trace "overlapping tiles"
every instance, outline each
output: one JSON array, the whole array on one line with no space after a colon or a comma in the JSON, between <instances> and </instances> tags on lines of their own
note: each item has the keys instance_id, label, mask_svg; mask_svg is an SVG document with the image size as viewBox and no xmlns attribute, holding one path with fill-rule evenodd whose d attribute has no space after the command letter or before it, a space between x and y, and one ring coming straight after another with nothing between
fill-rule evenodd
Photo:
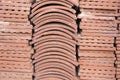
<instances>
[{"instance_id":1,"label":"overlapping tiles","mask_svg":"<svg viewBox=\"0 0 120 80\"><path fill-rule=\"evenodd\" d=\"M3 80L32 80L32 74L33 70L31 60L31 55L33 52L32 48L29 44L29 40L31 40L32 32L32 25L30 24L28 20L28 16L30 11L31 2L28 0L0 0L0 34L0 79Z\"/></svg>"},{"instance_id":2,"label":"overlapping tiles","mask_svg":"<svg viewBox=\"0 0 120 80\"><path fill-rule=\"evenodd\" d=\"M116 39L116 58L117 56L116 65L116 78L119 80L120 80L120 58L119 60L120 56L119 57L120 53L120 11L119 13L120 8L118 8L118 12L119 16L118 14L116 21L118 29L118 33Z\"/></svg>"},{"instance_id":3,"label":"overlapping tiles","mask_svg":"<svg viewBox=\"0 0 120 80\"><path fill-rule=\"evenodd\" d=\"M31 14L30 16L31 22L35 25L34 28L34 32L32 42L34 45L35 54L33 56L33 60L35 71L35 75L34 73L35 79L36 80L49 80L47 79L54 80L77 80L76 71L75 72L75 67L78 64L76 60L76 41L77 29L77 25L75 21L76 17L75 13L77 12L71 8L75 5L77 6L76 1L70 0L64 1L66 0L57 0L59 1L53 0L42 0L44 1L37 0L32 6Z\"/></svg>"},{"instance_id":4,"label":"overlapping tiles","mask_svg":"<svg viewBox=\"0 0 120 80\"><path fill-rule=\"evenodd\" d=\"M78 15L78 17L81 21L80 22L79 28L81 32L78 37L78 43L79 49L78 50L79 58L78 62L80 66L79 71L80 80L115 80L116 69L114 64L116 60L115 54L116 48L114 44L115 43L115 39L118 33L119 33L117 25L118 21L116 22L115 16L116 18L119 14L118 13L118 0L110 0L112 1L106 0L80 0L80 8L81 14Z\"/></svg>"},{"instance_id":5,"label":"overlapping tiles","mask_svg":"<svg viewBox=\"0 0 120 80\"><path fill-rule=\"evenodd\" d=\"M120 35L119 37L120 31L120 1L118 0L80 0L80 5L78 0L35 0L36 2L31 6L30 0L0 0L0 80L32 80L32 70L33 70L32 66L34 66L35 72L34 71L35 80L78 80L76 73L76 66L80 67L79 68L78 75L80 80L120 80L120 59L119 61L120 53ZM32 35L32 25L28 21L28 16L30 12L30 5L32 9L30 17L29 17L34 26L34 34ZM76 17L76 10L72 9L73 6L80 7L81 14ZM30 40L33 35L32 42L30 43L34 45L34 49L33 51L31 45L28 44ZM75 20L78 18L81 20L78 28ZM34 54L32 58L33 58L33 65L30 60L32 54ZM76 52L78 52L78 63L77 59ZM78 51L76 51L76 44L78 47ZM77 30L82 32L77 34Z\"/></svg>"}]
</instances>

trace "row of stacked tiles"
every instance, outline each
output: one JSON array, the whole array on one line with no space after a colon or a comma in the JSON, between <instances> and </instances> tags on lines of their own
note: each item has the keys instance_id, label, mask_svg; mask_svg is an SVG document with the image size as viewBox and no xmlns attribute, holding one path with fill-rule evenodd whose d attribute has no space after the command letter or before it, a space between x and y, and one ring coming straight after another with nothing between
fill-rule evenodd
<instances>
[{"instance_id":1,"label":"row of stacked tiles","mask_svg":"<svg viewBox=\"0 0 120 80\"><path fill-rule=\"evenodd\" d=\"M118 57L120 56L117 56L117 63L116 60L115 54L116 48L114 44L116 39L119 44L119 40L118 33L119 35L118 25L119 21L115 18L118 16L120 16L119 12L118 14L120 8L119 7L119 0L84 0L80 0L80 8L81 14L78 15L78 17L81 21L79 27L80 30L79 31L81 30L80 36L78 36L78 43L77 43L79 47L78 52L79 58L78 62L80 67L79 68L79 73L78 73L80 80L116 80L116 77L118 80L120 79L119 72L119 61ZM117 74L116 72L115 63L116 61L117 67ZM117 46L117 50L119 50L119 45L118 43ZM117 51L117 54L119 54L119 51ZM116 75L117 77L114 76ZM116 38L117 36L117 40Z\"/></svg>"},{"instance_id":2,"label":"row of stacked tiles","mask_svg":"<svg viewBox=\"0 0 120 80\"><path fill-rule=\"evenodd\" d=\"M35 80L77 80L77 78L75 70L75 66L77 66L76 55L76 50L75 48L76 40L77 29L77 25L75 20L76 18L75 13L77 12L71 7L74 5L79 5L75 3L77 2L73 0L57 0L59 1L53 0L37 0L32 6L32 8L30 18L31 22L35 25L34 28L33 40L32 42L34 45L35 54L33 55L34 61L33 60L34 65L35 73L34 71L35 76Z\"/></svg>"},{"instance_id":3,"label":"row of stacked tiles","mask_svg":"<svg viewBox=\"0 0 120 80\"><path fill-rule=\"evenodd\" d=\"M0 0L0 80L32 80L32 69L31 58L31 54L34 52L29 44L29 40L31 40L32 32L32 27L29 22L28 20L28 16L30 11L30 8L31 4L29 0Z\"/></svg>"},{"instance_id":4,"label":"row of stacked tiles","mask_svg":"<svg viewBox=\"0 0 120 80\"><path fill-rule=\"evenodd\" d=\"M117 46L116 51L116 58L117 56L116 65L116 76L118 80L120 80L120 16L118 16L117 18L118 24L117 22L118 30L119 32L117 37L116 38L116 48ZM120 11L118 11L119 13L120 15Z\"/></svg>"}]
</instances>

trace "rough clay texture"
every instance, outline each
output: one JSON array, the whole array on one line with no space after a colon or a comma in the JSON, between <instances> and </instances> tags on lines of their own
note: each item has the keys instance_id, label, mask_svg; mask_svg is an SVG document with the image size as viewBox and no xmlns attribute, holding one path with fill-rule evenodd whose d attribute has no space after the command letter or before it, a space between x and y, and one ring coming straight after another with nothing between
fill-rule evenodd
<instances>
[{"instance_id":1,"label":"rough clay texture","mask_svg":"<svg viewBox=\"0 0 120 80\"><path fill-rule=\"evenodd\" d=\"M120 22L120 0L30 0L0 0L0 58L0 80L120 80Z\"/></svg>"}]
</instances>

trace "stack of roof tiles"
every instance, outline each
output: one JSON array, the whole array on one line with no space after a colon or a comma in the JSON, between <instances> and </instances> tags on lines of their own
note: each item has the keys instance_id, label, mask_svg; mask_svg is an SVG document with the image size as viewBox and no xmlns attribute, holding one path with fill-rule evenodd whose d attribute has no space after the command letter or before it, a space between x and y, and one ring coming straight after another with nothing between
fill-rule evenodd
<instances>
[{"instance_id":1,"label":"stack of roof tiles","mask_svg":"<svg viewBox=\"0 0 120 80\"><path fill-rule=\"evenodd\" d=\"M116 57L117 57L117 60L116 60L116 66L117 68L116 68L116 78L117 78L117 80L120 80L120 3L119 3L119 5L118 5L118 14L116 20L117 26L119 27L117 28L119 32L118 33L116 38ZM120 2L120 1L119 1Z\"/></svg>"},{"instance_id":2,"label":"stack of roof tiles","mask_svg":"<svg viewBox=\"0 0 120 80\"><path fill-rule=\"evenodd\" d=\"M80 34L78 37L78 42L79 50L78 48L79 59L79 63L80 67L79 72L80 80L115 80L115 68L114 64L116 59L115 56L114 52L116 49L114 45L114 41L117 33L118 33L117 26L115 18L118 14L117 15L118 9L118 0L80 0L80 8L81 14L78 15L78 18L82 20L81 21L79 27L80 30L78 30L82 32Z\"/></svg>"},{"instance_id":3,"label":"stack of roof tiles","mask_svg":"<svg viewBox=\"0 0 120 80\"><path fill-rule=\"evenodd\" d=\"M76 17L76 14L75 16L76 11L72 9L73 5L78 5L76 1L76 0L36 0L36 2L32 5L31 16L30 14L31 23L32 21L35 26L34 27L33 41L32 42L34 45L35 54L33 56L34 60L33 61L35 70L34 74L35 76L35 80L77 80L75 68L76 64L77 66L76 55L76 50L75 48L76 40L77 26L75 21Z\"/></svg>"},{"instance_id":4,"label":"stack of roof tiles","mask_svg":"<svg viewBox=\"0 0 120 80\"><path fill-rule=\"evenodd\" d=\"M32 50L30 45L29 44L29 40L31 40L32 28L32 27L28 21L28 17L31 4L29 0L0 0L0 80L32 80L32 66L30 58L31 58Z\"/></svg>"},{"instance_id":5,"label":"stack of roof tiles","mask_svg":"<svg viewBox=\"0 0 120 80\"><path fill-rule=\"evenodd\" d=\"M33 80L32 76L33 76L33 65L34 67L34 80L78 80L78 76L80 80L120 80L120 22L120 0L33 0L33 5L31 6L31 0L0 0L0 80ZM79 6L80 8L80 14L76 17L76 10L72 8L75 8ZM32 26L28 19L28 15L30 20L34 26L34 33L32 36ZM76 23L78 17L80 21L79 27ZM33 58L33 62L31 64L31 58ZM79 69L77 73L77 65ZM29 43L31 40L32 37L31 45ZM30 12L30 6L31 8L31 15ZM34 50L30 47L33 46ZM33 57L30 56L33 55ZM78 58L78 63L77 61Z\"/></svg>"}]
</instances>

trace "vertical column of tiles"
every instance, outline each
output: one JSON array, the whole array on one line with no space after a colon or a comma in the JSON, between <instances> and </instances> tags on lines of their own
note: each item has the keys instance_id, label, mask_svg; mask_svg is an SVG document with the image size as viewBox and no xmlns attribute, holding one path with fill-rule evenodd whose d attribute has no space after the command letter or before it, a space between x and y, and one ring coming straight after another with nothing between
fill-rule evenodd
<instances>
[{"instance_id":1,"label":"vertical column of tiles","mask_svg":"<svg viewBox=\"0 0 120 80\"><path fill-rule=\"evenodd\" d=\"M116 65L116 76L117 80L120 80L120 2L119 0L118 10L118 14L116 22L118 27L118 32L116 40L116 46L117 44L116 49L116 58L117 56Z\"/></svg>"},{"instance_id":2,"label":"vertical column of tiles","mask_svg":"<svg viewBox=\"0 0 120 80\"><path fill-rule=\"evenodd\" d=\"M30 11L30 8L31 4L29 0L0 0L0 80L32 80L32 68L31 59L31 55L33 52L31 46L29 44L29 40L31 40L32 32L32 27L29 22L28 20L28 16Z\"/></svg>"},{"instance_id":3,"label":"vertical column of tiles","mask_svg":"<svg viewBox=\"0 0 120 80\"><path fill-rule=\"evenodd\" d=\"M114 40L116 36L117 32L118 34L117 26L115 18L117 16L118 0L80 0L80 8L81 14L78 15L78 18L81 20L80 24L80 28L81 32L78 37L78 41L79 51L78 49L79 55L79 66L80 64L79 74L80 80L115 80L115 68L114 64L116 59L115 54L116 53L114 53L116 49L114 45Z\"/></svg>"},{"instance_id":4,"label":"vertical column of tiles","mask_svg":"<svg viewBox=\"0 0 120 80\"><path fill-rule=\"evenodd\" d=\"M76 41L77 27L75 20L76 18L76 14L75 16L76 11L73 9L72 8L74 5L78 5L78 3L76 4L76 1L70 0L36 0L36 1L32 6L31 14L30 16L31 22L35 25L34 27L34 31L32 44L34 45L35 54L33 55L34 61L33 60L35 72L35 80L77 80L76 72L75 69L76 64L77 66L76 55L75 47Z\"/></svg>"}]
</instances>

